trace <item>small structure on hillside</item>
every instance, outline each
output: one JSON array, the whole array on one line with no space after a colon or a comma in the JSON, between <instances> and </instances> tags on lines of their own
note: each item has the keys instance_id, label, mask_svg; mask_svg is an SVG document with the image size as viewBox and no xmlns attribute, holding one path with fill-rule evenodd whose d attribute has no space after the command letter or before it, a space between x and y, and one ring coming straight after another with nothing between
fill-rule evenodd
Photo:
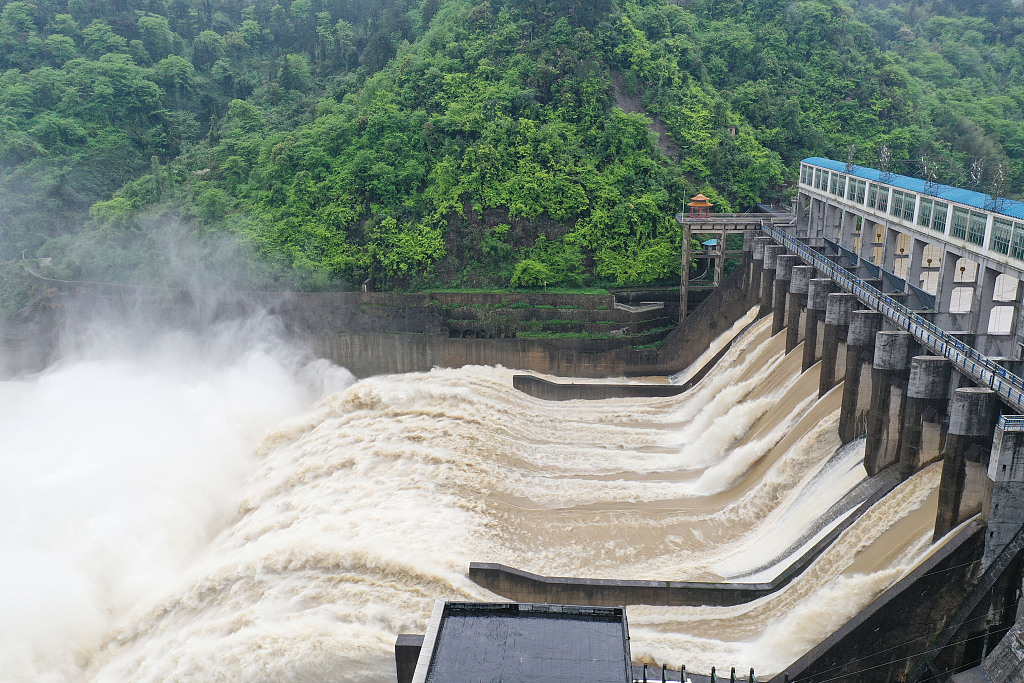
<instances>
[{"instance_id":1,"label":"small structure on hillside","mask_svg":"<svg viewBox=\"0 0 1024 683\"><path fill-rule=\"evenodd\" d=\"M691 202L686 205L690 208L689 219L707 218L710 217L710 211L714 204L709 199L700 192L696 196L692 197Z\"/></svg>"}]
</instances>

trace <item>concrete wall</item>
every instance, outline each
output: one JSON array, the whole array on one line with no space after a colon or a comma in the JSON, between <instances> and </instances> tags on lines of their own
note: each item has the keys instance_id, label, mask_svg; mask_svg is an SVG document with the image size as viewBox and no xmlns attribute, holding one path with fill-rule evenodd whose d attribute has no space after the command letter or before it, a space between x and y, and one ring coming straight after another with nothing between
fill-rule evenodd
<instances>
[{"instance_id":1,"label":"concrete wall","mask_svg":"<svg viewBox=\"0 0 1024 683\"><path fill-rule=\"evenodd\" d=\"M335 334L308 335L308 339L314 353L342 365L359 377L374 375L426 371L434 367L461 367L467 365L502 365L506 367L531 370L551 375L595 377L623 376L627 369L627 355L623 350L596 352L559 347L546 342L517 339L466 339L414 334L343 333Z\"/></svg>"},{"instance_id":2,"label":"concrete wall","mask_svg":"<svg viewBox=\"0 0 1024 683\"><path fill-rule=\"evenodd\" d=\"M529 375L518 374L513 376L513 388L541 399L558 401L580 399L594 400L616 398L671 397L683 393L688 388L682 385L656 384L616 384L560 383L553 382Z\"/></svg>"},{"instance_id":3,"label":"concrete wall","mask_svg":"<svg viewBox=\"0 0 1024 683\"><path fill-rule=\"evenodd\" d=\"M680 325L666 336L658 351L656 364L646 366L639 357L630 358L630 374L642 375L671 374L682 371L695 361L719 336L729 330L751 307L745 287L749 265L745 263L725 280L698 308L688 315Z\"/></svg>"},{"instance_id":4,"label":"concrete wall","mask_svg":"<svg viewBox=\"0 0 1024 683\"><path fill-rule=\"evenodd\" d=\"M416 666L424 641L424 635L408 634L399 634L396 640L395 649L397 683L411 683L415 673Z\"/></svg>"},{"instance_id":5,"label":"concrete wall","mask_svg":"<svg viewBox=\"0 0 1024 683\"><path fill-rule=\"evenodd\" d=\"M415 334L357 333L346 332L309 334L308 338L315 353L346 367L360 378L375 374L426 371L434 367L459 367L472 364L495 365L561 376L599 377L633 375L667 375L683 370L699 357L717 337L728 330L749 309L743 287L745 270L741 268L736 271L675 329L665 338L659 349L614 348L627 342L612 340L565 339L554 340L449 338L441 335ZM628 343L645 344L642 337ZM507 295L484 295L494 297Z\"/></svg>"}]
</instances>

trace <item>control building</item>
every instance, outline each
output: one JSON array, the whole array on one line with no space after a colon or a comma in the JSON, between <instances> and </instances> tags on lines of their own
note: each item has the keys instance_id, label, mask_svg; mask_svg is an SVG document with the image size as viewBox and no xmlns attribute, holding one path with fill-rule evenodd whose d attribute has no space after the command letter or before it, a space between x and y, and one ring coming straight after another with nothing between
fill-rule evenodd
<instances>
[{"instance_id":1,"label":"control building","mask_svg":"<svg viewBox=\"0 0 1024 683\"><path fill-rule=\"evenodd\" d=\"M984 355L1019 358L1024 341L1020 280L1024 275L1024 203L814 156L801 163L797 209L797 237L818 238L846 258L848 267L862 267L861 275L880 279L884 293L907 295L906 306L935 312L931 322L946 330L974 333L974 347Z\"/></svg>"}]
</instances>

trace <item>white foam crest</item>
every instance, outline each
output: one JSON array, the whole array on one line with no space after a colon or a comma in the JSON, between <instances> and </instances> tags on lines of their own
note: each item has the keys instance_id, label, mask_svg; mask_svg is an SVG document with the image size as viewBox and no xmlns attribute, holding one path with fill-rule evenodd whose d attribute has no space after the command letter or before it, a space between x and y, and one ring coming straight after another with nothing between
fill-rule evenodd
<instances>
[{"instance_id":1,"label":"white foam crest","mask_svg":"<svg viewBox=\"0 0 1024 683\"><path fill-rule=\"evenodd\" d=\"M798 404L785 419L776 423L766 435L747 442L726 452L724 460L713 463L703 471L696 481L688 484L690 495L706 496L720 493L728 488L776 445L793 427L799 418L814 401L815 397L808 397ZM738 426L732 442L736 441L736 436L746 433L752 421L743 426L744 421L728 419L726 424ZM776 402L782 392L752 403L766 403L763 409L758 408L760 417ZM731 414L723 417L731 418Z\"/></svg>"},{"instance_id":2,"label":"white foam crest","mask_svg":"<svg viewBox=\"0 0 1024 683\"><path fill-rule=\"evenodd\" d=\"M865 573L848 573L859 555L881 542L886 546L880 552L891 553L893 549L881 539L894 523L911 516L920 516L926 525L934 517L933 507L921 508L937 489L942 467L936 465L924 470L899 486L852 525L807 570L779 592L746 604L723 608L695 607L678 608L639 606L630 606L631 642L635 650L658 661L678 661L681 656L693 671L708 671L712 665L721 666L723 662L755 666L759 672L771 675L793 661L850 618L926 556L929 544L924 531L902 541L893 562L881 569Z\"/></svg>"},{"instance_id":3,"label":"white foam crest","mask_svg":"<svg viewBox=\"0 0 1024 683\"><path fill-rule=\"evenodd\" d=\"M701 355L684 370L669 377L671 384L684 384L705 367L727 345L734 341L738 335L755 321L760 308L759 305L749 309L746 314L739 318L729 329L718 336Z\"/></svg>"}]
</instances>

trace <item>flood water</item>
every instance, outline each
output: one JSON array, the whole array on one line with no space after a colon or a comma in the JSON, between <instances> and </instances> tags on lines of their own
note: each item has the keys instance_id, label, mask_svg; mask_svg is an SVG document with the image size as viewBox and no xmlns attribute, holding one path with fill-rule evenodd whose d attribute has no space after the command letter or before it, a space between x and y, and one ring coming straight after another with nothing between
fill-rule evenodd
<instances>
[{"instance_id":1,"label":"flood water","mask_svg":"<svg viewBox=\"0 0 1024 683\"><path fill-rule=\"evenodd\" d=\"M272 331L226 327L199 341L182 334L150 341L144 348L102 346L67 359L37 377L0 383L1 540L7 558L0 570L0 607L7 616L0 626L0 668L16 680L393 681L395 634L422 633L434 599L498 600L465 576L470 561L498 562L547 575L668 580L769 580L827 527L821 515L864 480L862 440L842 447L836 434L841 389L817 400L817 368L800 374L801 348L785 356L783 335L770 339L770 319L753 323L695 388L676 398L546 402L512 390L512 370L481 366L356 381L342 370L293 351ZM773 596L734 608L628 607L633 659L701 671L732 666L766 676L792 662L914 566L929 550L939 469L933 466L903 484L854 524L804 574Z\"/></svg>"}]
</instances>

